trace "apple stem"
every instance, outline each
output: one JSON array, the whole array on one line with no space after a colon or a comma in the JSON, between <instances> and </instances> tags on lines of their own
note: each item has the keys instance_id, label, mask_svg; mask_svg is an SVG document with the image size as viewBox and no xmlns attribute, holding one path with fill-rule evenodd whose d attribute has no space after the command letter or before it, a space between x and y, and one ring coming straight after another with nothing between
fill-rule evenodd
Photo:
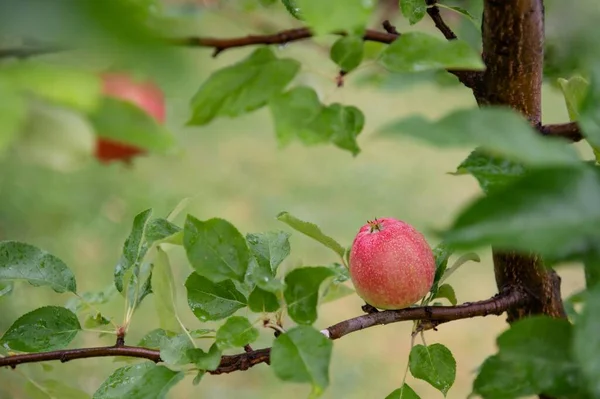
<instances>
[{"instance_id":1,"label":"apple stem","mask_svg":"<svg viewBox=\"0 0 600 399\"><path fill-rule=\"evenodd\" d=\"M364 304L361 308L365 313L370 314L379 312L379 310L373 306L365 302L365 306Z\"/></svg>"},{"instance_id":2,"label":"apple stem","mask_svg":"<svg viewBox=\"0 0 600 399\"><path fill-rule=\"evenodd\" d=\"M370 233L372 233L376 231L381 231L382 226L380 221L376 218L373 220L367 221L367 223L370 227Z\"/></svg>"}]
</instances>

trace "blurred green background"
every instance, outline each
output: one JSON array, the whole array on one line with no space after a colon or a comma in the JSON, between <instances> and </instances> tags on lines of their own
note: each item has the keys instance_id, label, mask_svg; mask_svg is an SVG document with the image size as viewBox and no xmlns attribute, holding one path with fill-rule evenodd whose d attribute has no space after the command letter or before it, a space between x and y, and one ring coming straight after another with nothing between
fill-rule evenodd
<instances>
[{"instance_id":1,"label":"blurred green background","mask_svg":"<svg viewBox=\"0 0 600 399\"><path fill-rule=\"evenodd\" d=\"M152 206L157 214L165 215L184 197L194 198L185 212L202 219L222 216L245 233L288 228L274 218L283 209L303 219L314 222L344 244L350 244L359 227L368 219L388 216L408 221L426 234L432 246L438 244L430 229L447 226L456 210L480 193L474 178L448 175L470 151L439 150L409 139L385 140L375 137L373 131L390 120L417 113L436 118L456 108L475 107L470 91L460 86L418 82L414 77L399 77L383 88L359 83L372 66L348 76L342 89L335 86L336 66L329 60L327 47L308 41L277 48L278 56L302 59L302 72L295 81L315 87L325 103L338 102L359 107L366 115L366 126L358 141L362 151L357 157L332 146L306 148L296 143L285 149L278 148L269 111L264 109L233 120L221 119L201 128L184 127L190 114L189 99L212 71L245 57L252 48L228 50L213 60L210 49L181 49L191 66L189 73L163 83L168 103L168 125L176 135L181 152L170 157L150 156L137 159L132 166L89 164L74 173L61 173L35 166L9 153L0 162L0 240L21 240L40 247L63 259L76 274L79 292L100 290L112 283L112 273L135 214ZM382 398L401 385L410 347L410 323L401 323L357 332L335 342L330 384L324 398ZM446 324L426 335L427 343L442 342L452 350L458 364L456 381L447 398L465 398L470 391L476 368L495 350L495 336L506 327L504 317L492 316ZM168 398L306 398L310 387L279 382L267 365L260 365L244 372L218 376L205 376L199 386L192 386L191 374L170 392ZM49 371L36 364L0 370L0 398L24 398L25 376L59 379L92 394L114 369L123 365L109 358L52 363ZM190 34L224 37L290 26L292 20L280 12L255 12L245 15L235 8L224 12L202 12L177 24L177 30ZM468 263L448 281L455 287L459 302L488 298L496 292L490 251L483 251L481 264ZM0 331L4 331L19 315L46 304L64 305L70 296L19 283L9 298L0 298ZM291 238L292 253L284 265L322 265L336 260L329 251L295 232ZM360 314L361 299L353 295L321 307L315 327L322 328ZM193 315L186 304L183 282L191 270L180 248L170 251L178 287L180 311L189 327L205 327ZM156 326L151 295L136 313L126 342L133 343ZM557 90L549 86L544 87L544 124L569 120L561 95ZM584 286L580 269L566 266L560 269L564 297ZM112 345L113 338L86 331L71 346ZM409 377L407 381L423 398L441 397L440 393L425 383ZM122 303L119 297L100 308L119 323L123 316ZM435 33L427 18L414 28L398 20L398 30L428 30ZM266 329L254 347L269 346L274 336ZM252 321L261 315L240 311ZM183 13L186 5L180 2L178 10Z\"/></svg>"}]
</instances>

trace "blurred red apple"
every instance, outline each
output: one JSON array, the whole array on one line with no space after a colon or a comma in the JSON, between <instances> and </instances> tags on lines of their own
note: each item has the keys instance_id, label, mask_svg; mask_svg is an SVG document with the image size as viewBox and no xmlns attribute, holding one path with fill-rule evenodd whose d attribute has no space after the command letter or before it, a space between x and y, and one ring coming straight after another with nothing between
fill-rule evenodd
<instances>
[{"instance_id":1,"label":"blurred red apple","mask_svg":"<svg viewBox=\"0 0 600 399\"><path fill-rule=\"evenodd\" d=\"M151 116L159 123L164 123L165 117L165 104L164 95L162 91L157 85L150 81L135 81L131 76L126 73L117 73L106 73L101 76L103 84L103 93L107 96L130 102L146 112ZM96 153L96 158L104 163L108 163L112 161L122 161L130 164L132 158L138 155L144 154L146 151L133 145L99 137L97 142Z\"/></svg>"}]
</instances>

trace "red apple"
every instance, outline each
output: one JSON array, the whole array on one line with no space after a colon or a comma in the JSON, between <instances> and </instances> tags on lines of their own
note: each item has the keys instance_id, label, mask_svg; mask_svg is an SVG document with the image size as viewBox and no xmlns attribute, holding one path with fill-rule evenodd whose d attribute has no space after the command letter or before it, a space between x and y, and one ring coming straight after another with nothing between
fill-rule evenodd
<instances>
[{"instance_id":1,"label":"red apple","mask_svg":"<svg viewBox=\"0 0 600 399\"><path fill-rule=\"evenodd\" d=\"M379 309L400 309L412 305L429 292L433 283L436 267L433 252L422 234L409 224L393 218L381 218L369 222L360 229L353 242L349 259L349 272L357 293L369 304Z\"/></svg>"},{"instance_id":2,"label":"red apple","mask_svg":"<svg viewBox=\"0 0 600 399\"><path fill-rule=\"evenodd\" d=\"M130 102L146 112L151 116L159 123L164 123L165 117L165 102L162 90L151 81L135 81L127 73L106 73L102 75L103 87L103 93L107 96L123 100ZM145 153L145 150L129 144L120 142L105 138L98 138L95 157L104 163L119 160L129 163L133 157Z\"/></svg>"}]
</instances>

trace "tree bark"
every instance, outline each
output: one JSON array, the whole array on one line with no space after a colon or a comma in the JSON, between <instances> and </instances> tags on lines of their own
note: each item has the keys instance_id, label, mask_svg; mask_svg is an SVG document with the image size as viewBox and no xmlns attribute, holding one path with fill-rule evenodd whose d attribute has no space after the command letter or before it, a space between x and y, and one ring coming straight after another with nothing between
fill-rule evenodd
<instances>
[{"instance_id":1,"label":"tree bark","mask_svg":"<svg viewBox=\"0 0 600 399\"><path fill-rule=\"evenodd\" d=\"M541 125L541 93L543 73L544 46L544 8L542 0L485 0L482 26L483 46L483 59L486 65L483 80L473 91L480 106L495 105L505 105L517 110L527 117L534 126ZM541 258L536 255L501 251L493 248L494 271L499 291L510 286L520 287L532 296L532 301L509 312L508 323L533 314L543 314L555 317L566 317L561 297L560 286L560 277L552 270L545 267Z\"/></svg>"}]
</instances>

